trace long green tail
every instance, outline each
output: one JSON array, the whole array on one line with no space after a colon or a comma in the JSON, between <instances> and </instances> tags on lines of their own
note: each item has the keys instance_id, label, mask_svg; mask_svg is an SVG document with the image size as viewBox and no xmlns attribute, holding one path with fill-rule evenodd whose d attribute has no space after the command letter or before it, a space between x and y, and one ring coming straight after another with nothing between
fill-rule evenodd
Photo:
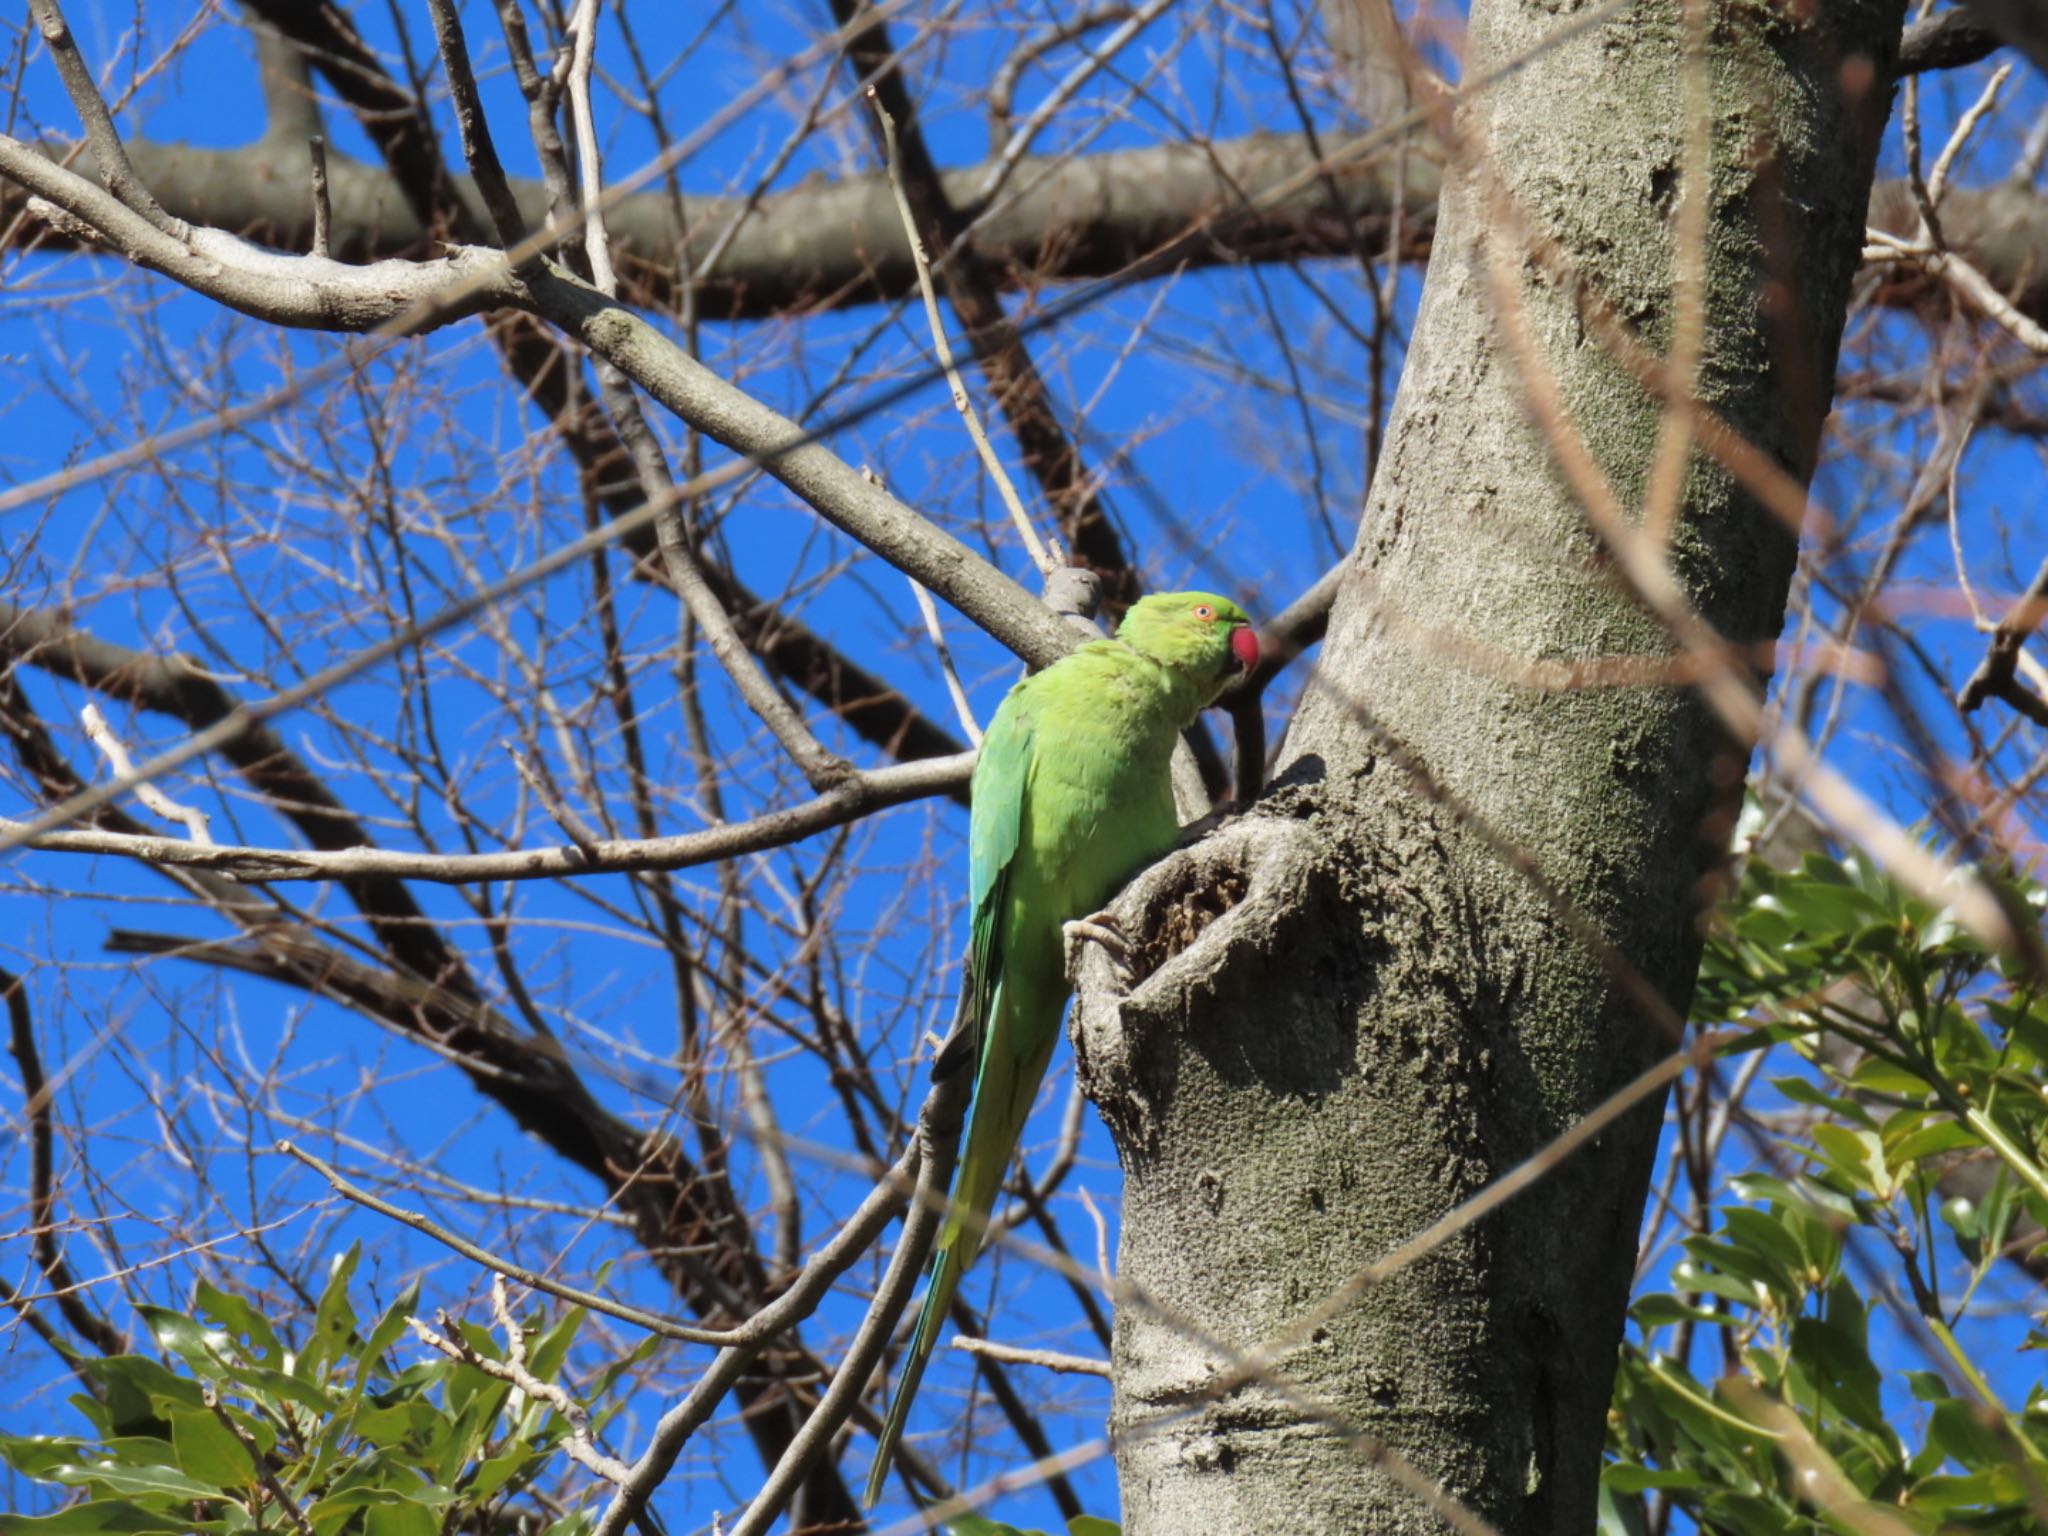
<instances>
[{"instance_id":1,"label":"long green tail","mask_svg":"<svg viewBox=\"0 0 2048 1536\"><path fill-rule=\"evenodd\" d=\"M1051 1047L1049 1043L1027 1066L1036 1070L1010 1074L1006 1081L989 1083L986 1072L971 1114L964 1153L955 1174L948 1215L939 1233L927 1289L894 1396L887 1412L867 1486L866 1502L871 1506L878 1500L891 1458L945 1316L965 1272L981 1250L990 1213L1018 1141Z\"/></svg>"},{"instance_id":2,"label":"long green tail","mask_svg":"<svg viewBox=\"0 0 2048 1536\"><path fill-rule=\"evenodd\" d=\"M964 1268L956 1259L958 1243L948 1243L936 1252L929 1282L893 1398L888 1407L865 1490L865 1503L872 1508L880 1499L893 1456L912 1403L936 1341L936 1333L958 1287Z\"/></svg>"}]
</instances>

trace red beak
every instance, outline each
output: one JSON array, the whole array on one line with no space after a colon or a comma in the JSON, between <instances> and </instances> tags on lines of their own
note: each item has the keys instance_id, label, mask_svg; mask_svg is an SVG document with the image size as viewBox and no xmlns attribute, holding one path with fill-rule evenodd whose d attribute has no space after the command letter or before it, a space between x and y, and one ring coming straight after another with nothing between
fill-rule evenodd
<instances>
[{"instance_id":1,"label":"red beak","mask_svg":"<svg viewBox=\"0 0 2048 1536\"><path fill-rule=\"evenodd\" d=\"M1258 665L1261 655L1261 648L1257 634L1248 626L1239 625L1232 629L1229 639L1231 651L1243 670L1248 673Z\"/></svg>"}]
</instances>

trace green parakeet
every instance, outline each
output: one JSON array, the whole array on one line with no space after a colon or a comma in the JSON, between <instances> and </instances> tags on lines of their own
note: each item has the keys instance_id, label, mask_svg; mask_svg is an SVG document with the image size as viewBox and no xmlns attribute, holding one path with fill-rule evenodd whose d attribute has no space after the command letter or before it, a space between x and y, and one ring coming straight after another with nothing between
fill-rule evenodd
<instances>
[{"instance_id":1,"label":"green parakeet","mask_svg":"<svg viewBox=\"0 0 2048 1536\"><path fill-rule=\"evenodd\" d=\"M1232 679L1257 663L1260 646L1244 612L1222 596L1193 592L1148 596L1131 607L1113 640L1094 641L1011 689L988 728L972 778L969 849L971 931L959 1022L934 1071L941 1076L971 1051L978 1062L971 1113L925 1295L868 1481L866 1501L875 1503L938 1330L965 1271L980 1250L987 1220L1054 1047L1069 992L1064 925L1098 911L1135 872L1171 848L1179 833L1169 765L1177 737Z\"/></svg>"}]
</instances>

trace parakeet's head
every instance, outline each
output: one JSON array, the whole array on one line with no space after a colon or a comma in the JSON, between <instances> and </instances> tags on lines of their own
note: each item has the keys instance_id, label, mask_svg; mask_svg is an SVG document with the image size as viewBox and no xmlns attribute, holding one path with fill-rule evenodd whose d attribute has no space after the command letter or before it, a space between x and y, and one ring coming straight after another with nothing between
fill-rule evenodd
<instances>
[{"instance_id":1,"label":"parakeet's head","mask_svg":"<svg viewBox=\"0 0 2048 1536\"><path fill-rule=\"evenodd\" d=\"M1128 610L1117 632L1119 639L1161 664L1193 677L1209 696L1256 665L1261 650L1248 616L1230 600L1204 591L1145 596Z\"/></svg>"}]
</instances>

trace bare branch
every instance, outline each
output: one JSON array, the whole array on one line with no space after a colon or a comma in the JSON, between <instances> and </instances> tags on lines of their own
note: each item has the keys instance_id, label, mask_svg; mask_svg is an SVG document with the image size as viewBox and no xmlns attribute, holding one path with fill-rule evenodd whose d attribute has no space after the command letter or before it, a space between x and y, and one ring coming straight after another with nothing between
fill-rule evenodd
<instances>
[{"instance_id":1,"label":"bare branch","mask_svg":"<svg viewBox=\"0 0 2048 1536\"><path fill-rule=\"evenodd\" d=\"M965 1335L957 1335L949 1341L951 1347L977 1357L1006 1363L1032 1366L1060 1373L1089 1375L1107 1379L1113 1378L1110 1363L1103 1359L1003 1344L992 1340Z\"/></svg>"},{"instance_id":2,"label":"bare branch","mask_svg":"<svg viewBox=\"0 0 2048 1536\"><path fill-rule=\"evenodd\" d=\"M133 169L90 68L83 61L57 0L30 0L30 12L85 129L105 186L121 206L173 241L183 240L189 230L165 212Z\"/></svg>"},{"instance_id":3,"label":"bare branch","mask_svg":"<svg viewBox=\"0 0 2048 1536\"><path fill-rule=\"evenodd\" d=\"M160 227L74 173L60 169L34 146L0 133L0 173L89 226L134 263L252 317L293 328L407 334L428 330L513 300L510 270L498 254L467 247L453 249L442 259L416 262L389 259L357 267L313 256L283 256L216 229L181 225L173 232Z\"/></svg>"},{"instance_id":4,"label":"bare branch","mask_svg":"<svg viewBox=\"0 0 2048 1536\"><path fill-rule=\"evenodd\" d=\"M452 0L427 0L443 61L465 155L495 225L501 244L509 250L527 241L524 219L508 184L480 100L458 12Z\"/></svg>"},{"instance_id":5,"label":"bare branch","mask_svg":"<svg viewBox=\"0 0 2048 1536\"><path fill-rule=\"evenodd\" d=\"M1956 697L1957 708L1965 713L1977 710L1988 696L1998 696L2038 723L2048 724L2048 705L2014 676L2026 642L2048 614L2048 560L2043 560L2025 592L1998 623L1986 655Z\"/></svg>"},{"instance_id":6,"label":"bare branch","mask_svg":"<svg viewBox=\"0 0 2048 1536\"><path fill-rule=\"evenodd\" d=\"M135 783L136 798L162 819L183 824L192 843L202 846L214 846L207 814L195 807L180 806L145 778ZM95 704L87 703L79 714L88 737L106 758L116 775L134 778L135 769L132 758Z\"/></svg>"},{"instance_id":7,"label":"bare branch","mask_svg":"<svg viewBox=\"0 0 2048 1536\"><path fill-rule=\"evenodd\" d=\"M563 1440L563 1448L573 1460L609 1483L622 1486L631 1475L628 1466L600 1452L589 1438L589 1414L560 1386L539 1380L525 1365L518 1352L503 1362L481 1354L454 1329L444 1310L437 1318L445 1335L413 1316L406 1319L407 1326L422 1344L481 1373L509 1383L532 1398L550 1404L570 1426L570 1434ZM497 1309L507 1337L508 1351L523 1351L523 1334L516 1322L502 1306ZM494 1303L503 1302L503 1275L493 1275L492 1289Z\"/></svg>"},{"instance_id":8,"label":"bare branch","mask_svg":"<svg viewBox=\"0 0 2048 1536\"><path fill-rule=\"evenodd\" d=\"M511 1263L443 1227L419 1212L407 1210L372 1194L346 1179L331 1165L290 1141L279 1141L274 1150L294 1158L315 1170L340 1194L351 1201L421 1233L491 1271L517 1280L522 1284L594 1312L628 1322L658 1336L688 1342L720 1345L734 1342L735 1331L692 1327L554 1280L541 1273Z\"/></svg>"},{"instance_id":9,"label":"bare branch","mask_svg":"<svg viewBox=\"0 0 2048 1536\"><path fill-rule=\"evenodd\" d=\"M809 802L739 822L671 836L647 839L614 839L478 854L429 854L367 846L307 850L207 844L94 830L30 833L31 824L0 818L0 837L43 850L126 857L154 865L212 870L238 880L270 882L309 880L362 881L415 879L450 884L686 869L783 846L894 805L956 791L971 776L973 753L888 767L854 775Z\"/></svg>"},{"instance_id":10,"label":"bare branch","mask_svg":"<svg viewBox=\"0 0 2048 1536\"><path fill-rule=\"evenodd\" d=\"M1896 72L1900 77L1926 72L1964 67L1985 58L2000 45L1999 35L1966 5L1958 5L1908 23L1901 36Z\"/></svg>"},{"instance_id":11,"label":"bare branch","mask_svg":"<svg viewBox=\"0 0 2048 1536\"><path fill-rule=\"evenodd\" d=\"M885 148L886 166L914 263L934 348L949 386L952 402L969 434L981 462L995 486L1014 527L1042 576L1049 574L1054 564L1031 521L1006 471L983 430L953 357L931 280L929 261L917 231L915 216L900 178L901 154L894 122L871 84L867 94L881 128Z\"/></svg>"},{"instance_id":12,"label":"bare branch","mask_svg":"<svg viewBox=\"0 0 2048 1536\"><path fill-rule=\"evenodd\" d=\"M719 377L629 310L556 268L535 279L529 293L533 310L577 336L685 422L769 471L836 527L938 595L1029 662L1045 666L1074 648L1072 632L1006 575L870 481L800 427Z\"/></svg>"},{"instance_id":13,"label":"bare branch","mask_svg":"<svg viewBox=\"0 0 2048 1536\"><path fill-rule=\"evenodd\" d=\"M201 1381L200 1388L203 1403L237 1442L250 1460L254 1473L277 1506L285 1512L299 1536L316 1536L316 1529L298 1502L278 1479L269 1459L251 1435L219 1399L217 1388L212 1381Z\"/></svg>"},{"instance_id":14,"label":"bare branch","mask_svg":"<svg viewBox=\"0 0 2048 1536\"><path fill-rule=\"evenodd\" d=\"M85 1303L56 1236L54 1146L51 1099L53 1090L41 1067L23 978L0 967L0 998L4 998L9 1018L9 1051L16 1063L26 1101L23 1109L30 1131L30 1242L35 1261L48 1283L60 1313L70 1327L104 1356L125 1353L129 1345L122 1333ZM19 1308L20 1298L11 1298Z\"/></svg>"},{"instance_id":15,"label":"bare branch","mask_svg":"<svg viewBox=\"0 0 2048 1536\"><path fill-rule=\"evenodd\" d=\"M887 1335L906 1303L937 1228L952 1167L952 1148L965 1106L966 1074L955 1074L959 1086L936 1090L927 1100L917 1137L825 1247L807 1265L787 1291L757 1315L758 1339L729 1346L710 1364L684 1400L662 1416L631 1475L596 1526L593 1536L617 1536L642 1513L694 1432L703 1425L759 1353L760 1340L815 1310L829 1285L875 1243L892 1220L907 1207L910 1213L884 1288L870 1308L862 1336L876 1341L854 1390L862 1388ZM806 1463L814 1457L821 1443L814 1439L802 1455ZM851 1356L835 1377L835 1387L850 1374ZM800 1480L800 1468L790 1477L789 1490ZM840 1412L832 1427L834 1433L846 1416ZM805 1428L817 1423L822 1407Z\"/></svg>"},{"instance_id":16,"label":"bare branch","mask_svg":"<svg viewBox=\"0 0 2048 1536\"><path fill-rule=\"evenodd\" d=\"M330 258L332 212L327 173L326 141L323 135L315 134L308 141L310 165L310 186L313 220L310 254L319 259Z\"/></svg>"}]
</instances>

